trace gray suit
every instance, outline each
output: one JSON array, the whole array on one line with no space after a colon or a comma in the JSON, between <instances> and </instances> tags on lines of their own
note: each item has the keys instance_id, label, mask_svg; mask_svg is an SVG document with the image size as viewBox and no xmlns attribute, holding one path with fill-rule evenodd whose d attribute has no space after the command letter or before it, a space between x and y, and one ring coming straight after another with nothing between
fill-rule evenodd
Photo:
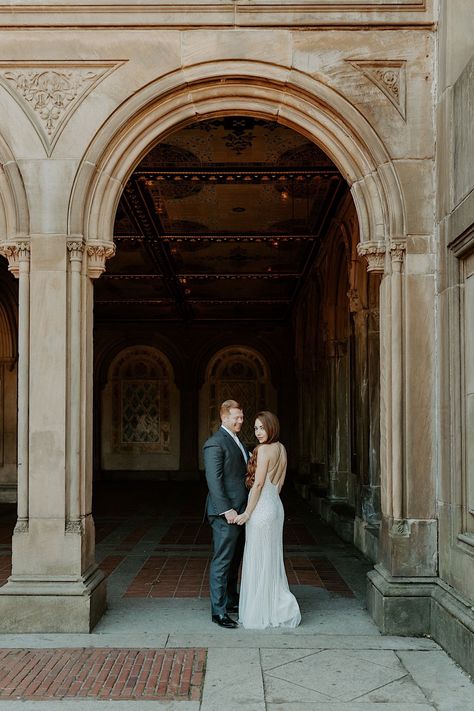
<instances>
[{"instance_id":1,"label":"gray suit","mask_svg":"<svg viewBox=\"0 0 474 711\"><path fill-rule=\"evenodd\" d=\"M238 570L242 558L244 543L244 527L233 524L228 524L223 513L231 509L241 513L246 507L248 492L245 486L246 464L241 450L230 434L222 427L206 441L203 448L204 452L205 471L209 492L206 504L206 512L213 531L213 556L210 567L210 587L211 609L213 615L224 615L227 607L236 603L238 598L237 589Z\"/></svg>"}]
</instances>

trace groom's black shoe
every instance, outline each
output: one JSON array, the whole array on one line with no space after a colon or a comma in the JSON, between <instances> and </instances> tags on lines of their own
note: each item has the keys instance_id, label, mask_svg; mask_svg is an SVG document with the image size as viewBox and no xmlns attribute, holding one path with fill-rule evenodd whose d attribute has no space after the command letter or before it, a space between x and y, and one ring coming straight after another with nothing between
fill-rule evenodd
<instances>
[{"instance_id":1,"label":"groom's black shoe","mask_svg":"<svg viewBox=\"0 0 474 711\"><path fill-rule=\"evenodd\" d=\"M212 615L212 621L221 626L227 628L238 628L238 623L230 618L227 614L223 615Z\"/></svg>"}]
</instances>

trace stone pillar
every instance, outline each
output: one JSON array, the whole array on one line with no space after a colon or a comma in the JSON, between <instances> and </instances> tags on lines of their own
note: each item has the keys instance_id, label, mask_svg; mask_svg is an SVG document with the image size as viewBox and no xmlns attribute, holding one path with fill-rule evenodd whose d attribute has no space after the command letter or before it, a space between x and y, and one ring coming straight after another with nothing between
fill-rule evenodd
<instances>
[{"instance_id":1,"label":"stone pillar","mask_svg":"<svg viewBox=\"0 0 474 711\"><path fill-rule=\"evenodd\" d=\"M377 624L386 634L424 634L430 631L430 595L437 571L437 526L435 517L431 462L432 436L427 415L433 389L430 384L432 376L430 338L433 331L429 326L433 309L429 291L422 275L408 273L404 240L394 240L386 257L385 272L381 286L381 448L382 510L378 563L368 577L368 607ZM358 252L367 257L370 266L370 246L361 244Z\"/></svg>"},{"instance_id":2,"label":"stone pillar","mask_svg":"<svg viewBox=\"0 0 474 711\"><path fill-rule=\"evenodd\" d=\"M114 252L112 245L90 244L87 250L87 260L82 237L70 240L64 235L32 235L28 251L24 245L18 251L20 287L19 316L20 331L19 400L19 479L18 521L12 543L12 575L0 591L0 630L13 632L87 632L93 627L105 609L105 580L94 559L94 528L91 513L92 473L91 469L92 325L92 285L89 277L96 277L103 271L105 258ZM28 270L27 253L32 255ZM23 455L29 450L29 461Z\"/></svg>"},{"instance_id":3,"label":"stone pillar","mask_svg":"<svg viewBox=\"0 0 474 711\"><path fill-rule=\"evenodd\" d=\"M349 428L349 362L347 341L331 340L326 342L328 361L328 417L327 421L329 484L328 498L334 502L348 502L350 461Z\"/></svg>"}]
</instances>

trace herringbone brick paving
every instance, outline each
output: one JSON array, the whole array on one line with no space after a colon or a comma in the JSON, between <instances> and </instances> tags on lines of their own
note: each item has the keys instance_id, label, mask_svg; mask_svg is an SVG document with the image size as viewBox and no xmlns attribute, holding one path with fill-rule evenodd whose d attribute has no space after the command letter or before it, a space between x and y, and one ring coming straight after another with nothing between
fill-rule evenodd
<instances>
[{"instance_id":1,"label":"herringbone brick paving","mask_svg":"<svg viewBox=\"0 0 474 711\"><path fill-rule=\"evenodd\" d=\"M0 650L0 699L44 700L70 698L82 698L110 700L156 700L160 699L189 700L200 700L206 661L206 649L119 649L81 648L77 649L30 649Z\"/></svg>"}]
</instances>

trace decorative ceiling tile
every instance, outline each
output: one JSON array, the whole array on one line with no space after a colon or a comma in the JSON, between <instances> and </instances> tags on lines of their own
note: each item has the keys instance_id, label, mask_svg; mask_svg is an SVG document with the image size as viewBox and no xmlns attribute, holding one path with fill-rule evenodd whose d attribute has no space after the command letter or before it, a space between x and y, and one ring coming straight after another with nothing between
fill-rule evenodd
<instances>
[{"instance_id":1,"label":"decorative ceiling tile","mask_svg":"<svg viewBox=\"0 0 474 711\"><path fill-rule=\"evenodd\" d=\"M403 60L381 60L377 61L365 60L348 60L351 64L380 89L395 107L404 120L406 118L406 62Z\"/></svg>"},{"instance_id":2,"label":"decorative ceiling tile","mask_svg":"<svg viewBox=\"0 0 474 711\"><path fill-rule=\"evenodd\" d=\"M124 63L123 61L103 62L56 62L45 61L32 63L28 62L0 62L0 83L11 95L29 117L44 146L48 156L51 154L60 135L71 115L90 92L107 76Z\"/></svg>"}]
</instances>

